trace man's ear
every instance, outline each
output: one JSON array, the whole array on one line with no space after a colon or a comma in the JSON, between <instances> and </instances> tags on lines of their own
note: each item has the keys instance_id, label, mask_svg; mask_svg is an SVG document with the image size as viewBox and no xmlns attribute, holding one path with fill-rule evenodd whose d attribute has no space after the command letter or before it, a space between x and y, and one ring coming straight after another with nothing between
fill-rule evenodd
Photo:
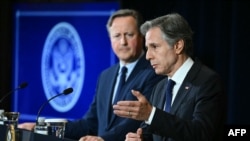
<instances>
[{"instance_id":1,"label":"man's ear","mask_svg":"<svg viewBox=\"0 0 250 141\"><path fill-rule=\"evenodd\" d=\"M176 54L181 54L182 50L183 52L184 47L184 43L183 39L181 39L175 43L174 47Z\"/></svg>"}]
</instances>

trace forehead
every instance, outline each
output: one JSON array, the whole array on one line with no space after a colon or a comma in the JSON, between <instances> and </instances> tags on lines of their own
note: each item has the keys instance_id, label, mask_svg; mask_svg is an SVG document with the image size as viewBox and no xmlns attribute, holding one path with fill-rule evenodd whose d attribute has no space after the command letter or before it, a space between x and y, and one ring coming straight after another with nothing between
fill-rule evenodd
<instances>
[{"instance_id":1,"label":"forehead","mask_svg":"<svg viewBox=\"0 0 250 141\"><path fill-rule=\"evenodd\" d=\"M151 28L147 31L145 36L146 42L152 42L160 40L163 40L163 36L161 31L159 27L154 27L152 28Z\"/></svg>"},{"instance_id":2,"label":"forehead","mask_svg":"<svg viewBox=\"0 0 250 141\"><path fill-rule=\"evenodd\" d=\"M122 17L118 17L114 18L114 19L110 28L111 29L116 29L129 27L128 28L134 27L132 28L136 27L136 20L131 16L124 16Z\"/></svg>"}]
</instances>

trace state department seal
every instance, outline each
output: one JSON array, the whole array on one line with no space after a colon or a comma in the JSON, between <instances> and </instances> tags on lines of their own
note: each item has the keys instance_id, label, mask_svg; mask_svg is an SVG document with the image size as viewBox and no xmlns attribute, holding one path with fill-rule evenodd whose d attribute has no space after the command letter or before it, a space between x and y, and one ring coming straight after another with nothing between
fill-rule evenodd
<instances>
[{"instance_id":1,"label":"state department seal","mask_svg":"<svg viewBox=\"0 0 250 141\"><path fill-rule=\"evenodd\" d=\"M78 100L82 90L84 79L85 69L85 65L83 47L79 36L75 28L70 24L66 22L60 22L53 27L49 33L46 39L43 50L42 54L41 65L41 74L43 87L45 94L48 99L58 94L60 94L67 88L73 87L74 92L71 94L66 96L62 95L62 96L56 98L50 102L51 106L56 110L60 112L66 112L72 109Z\"/></svg>"}]
</instances>

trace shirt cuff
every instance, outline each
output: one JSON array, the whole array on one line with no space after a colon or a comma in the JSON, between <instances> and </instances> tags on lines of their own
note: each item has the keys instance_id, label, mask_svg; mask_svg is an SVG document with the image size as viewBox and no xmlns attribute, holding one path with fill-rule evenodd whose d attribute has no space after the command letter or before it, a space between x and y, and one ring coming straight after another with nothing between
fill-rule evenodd
<instances>
[{"instance_id":1,"label":"shirt cuff","mask_svg":"<svg viewBox=\"0 0 250 141\"><path fill-rule=\"evenodd\" d=\"M156 108L154 107L153 107L149 117L148 120L145 121L146 124L150 125L154 116Z\"/></svg>"}]
</instances>

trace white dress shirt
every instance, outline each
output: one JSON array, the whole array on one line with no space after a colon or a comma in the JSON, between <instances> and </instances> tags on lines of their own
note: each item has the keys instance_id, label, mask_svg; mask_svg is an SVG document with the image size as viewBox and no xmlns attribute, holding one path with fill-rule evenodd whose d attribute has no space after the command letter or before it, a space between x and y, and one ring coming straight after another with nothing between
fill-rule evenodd
<instances>
[{"instance_id":1,"label":"white dress shirt","mask_svg":"<svg viewBox=\"0 0 250 141\"><path fill-rule=\"evenodd\" d=\"M176 83L173 89L173 95L171 105L172 105L175 98L179 89L185 78L188 72L192 66L194 62L190 57L182 64L182 65L174 74L172 77L172 78L169 77L168 79L172 79ZM154 116L155 112L155 106L153 106L153 108L151 112L148 120L144 122L150 125Z\"/></svg>"}]
</instances>

